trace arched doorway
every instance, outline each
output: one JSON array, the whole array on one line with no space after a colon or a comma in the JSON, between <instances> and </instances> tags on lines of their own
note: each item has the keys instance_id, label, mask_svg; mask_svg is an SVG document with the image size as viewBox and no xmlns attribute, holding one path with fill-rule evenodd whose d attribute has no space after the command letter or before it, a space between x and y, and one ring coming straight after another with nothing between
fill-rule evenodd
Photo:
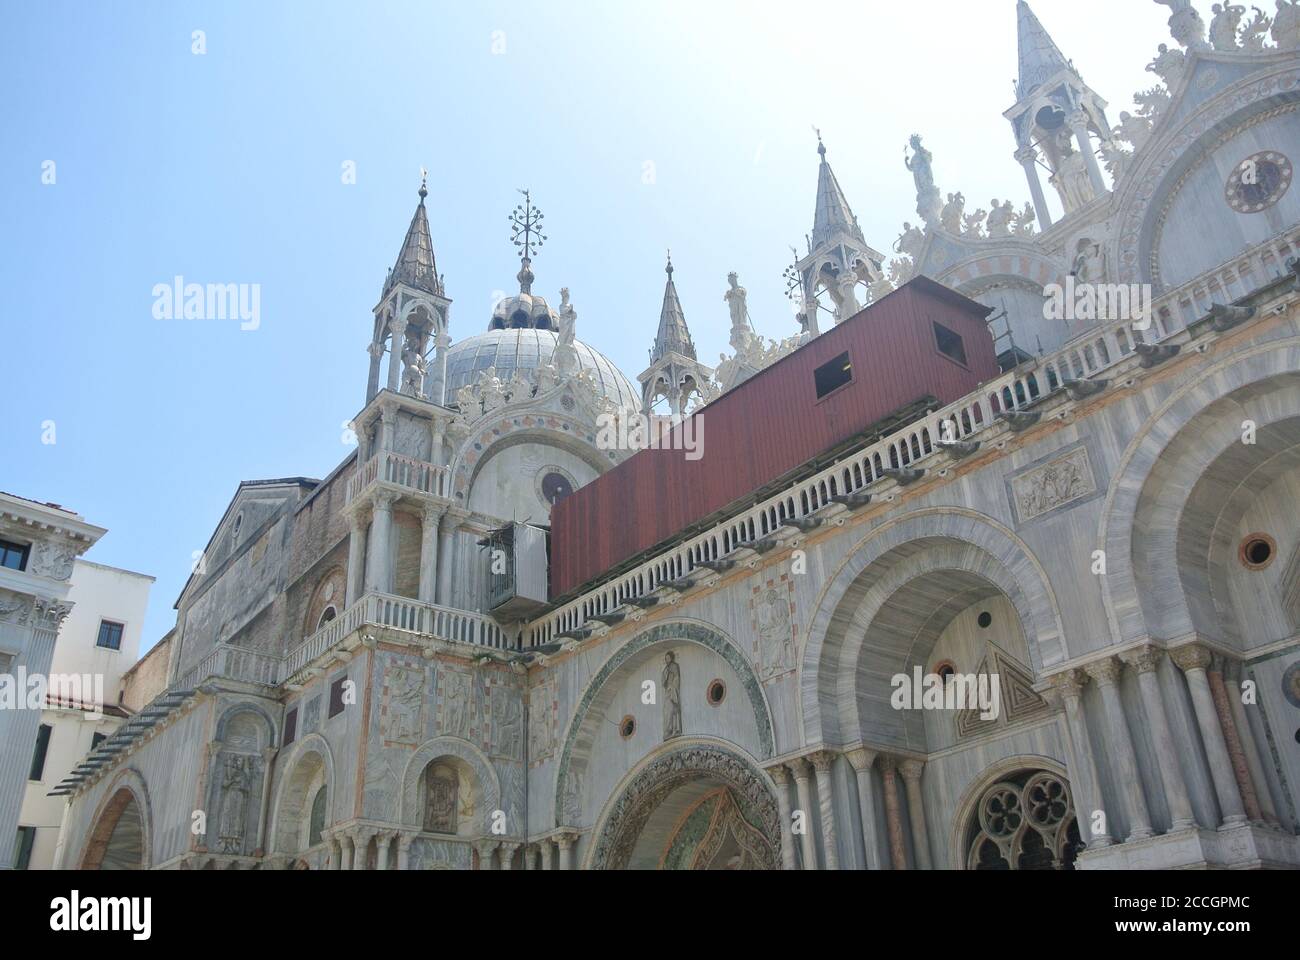
<instances>
[{"instance_id":1,"label":"arched doorway","mask_svg":"<svg viewBox=\"0 0 1300 960\"><path fill-rule=\"evenodd\" d=\"M146 867L144 817L134 792L123 786L111 798L102 811L92 832L83 864L83 870L137 870Z\"/></svg>"},{"instance_id":2,"label":"arched doorway","mask_svg":"<svg viewBox=\"0 0 1300 960\"><path fill-rule=\"evenodd\" d=\"M1004 776L982 790L970 816L966 832L966 868L972 870L1072 870L1078 854L1084 847L1079 832L1072 798L1066 779L1053 771L1031 769Z\"/></svg>"},{"instance_id":3,"label":"arched doorway","mask_svg":"<svg viewBox=\"0 0 1300 960\"><path fill-rule=\"evenodd\" d=\"M594 869L780 869L779 822L775 797L765 778L750 761L722 745L697 743L684 745L659 755L635 773L604 816L589 864Z\"/></svg>"}]
</instances>

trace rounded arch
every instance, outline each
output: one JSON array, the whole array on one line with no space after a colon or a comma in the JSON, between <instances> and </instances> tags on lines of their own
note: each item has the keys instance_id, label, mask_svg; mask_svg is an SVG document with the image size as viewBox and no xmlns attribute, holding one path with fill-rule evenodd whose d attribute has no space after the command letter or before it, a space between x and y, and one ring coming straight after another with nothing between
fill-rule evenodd
<instances>
[{"instance_id":1,"label":"rounded arch","mask_svg":"<svg viewBox=\"0 0 1300 960\"><path fill-rule=\"evenodd\" d=\"M596 428L569 417L550 412L512 413L502 418L500 410L486 415L476 429L461 445L454 458L451 470L451 486L458 502L463 505L468 503L469 492L475 479L484 466L498 453L511 446L529 442L560 448L581 459L600 475L617 463L617 451L600 451L597 446Z\"/></svg>"},{"instance_id":2,"label":"rounded arch","mask_svg":"<svg viewBox=\"0 0 1300 960\"><path fill-rule=\"evenodd\" d=\"M325 612L333 608L335 617L343 609L346 590L346 572L342 564L334 564L321 576L312 592L304 614L301 628L303 637L310 637L325 625Z\"/></svg>"},{"instance_id":3,"label":"rounded arch","mask_svg":"<svg viewBox=\"0 0 1300 960\"><path fill-rule=\"evenodd\" d=\"M1069 777L1065 766L1055 759L1040 755L1017 755L1004 758L982 769L967 785L956 805L949 836L950 868L956 870L970 869L971 839L972 829L980 813L979 806L991 789L1003 783L1013 788L1023 786L1033 789L1036 785L1057 782L1064 788L1065 796L1049 798L1059 803L1056 821L1050 816L1040 823L1042 834L1056 839L1058 848L1067 844L1075 847L1074 853L1082 847ZM1027 824L1020 832L1028 834Z\"/></svg>"},{"instance_id":4,"label":"rounded arch","mask_svg":"<svg viewBox=\"0 0 1300 960\"><path fill-rule=\"evenodd\" d=\"M753 758L733 744L706 738L686 738L665 744L627 773L602 809L591 835L594 839L585 858L586 869L627 869L648 823L668 797L693 781L727 788L735 799L741 815L762 842L758 854L762 867L778 870L781 860L779 841L780 822L774 785Z\"/></svg>"},{"instance_id":5,"label":"rounded arch","mask_svg":"<svg viewBox=\"0 0 1300 960\"><path fill-rule=\"evenodd\" d=\"M1136 155L1133 168L1120 181L1114 208L1120 211L1118 227L1108 246L1110 263L1118 265L1118 283L1156 282L1156 294L1163 292L1157 277L1149 276L1151 255L1162 211L1177 189L1183 177L1211 151L1203 149L1256 114L1300 99L1300 73L1287 56L1275 66L1252 74L1225 89L1177 123L1159 131ZM1186 73L1190 76L1196 64L1191 63Z\"/></svg>"},{"instance_id":6,"label":"rounded arch","mask_svg":"<svg viewBox=\"0 0 1300 960\"><path fill-rule=\"evenodd\" d=\"M1178 548L1179 527L1197 481L1209 472L1223 452L1241 446L1243 422L1251 419L1262 432L1294 419L1300 405L1300 337L1257 345L1212 366L1171 394L1135 435L1119 460L1102 512L1098 536L1109 560L1102 588L1113 636L1119 642L1150 636L1173 639L1216 622L1210 596L1190 595L1178 565L1187 561L1186 551L1180 556ZM1158 584L1157 590L1143 590L1143 584Z\"/></svg>"},{"instance_id":7,"label":"rounded arch","mask_svg":"<svg viewBox=\"0 0 1300 960\"><path fill-rule=\"evenodd\" d=\"M731 640L712 626L693 620L674 620L656 625L635 635L614 652L588 684L572 716L557 765L554 809L558 819L571 789L570 779L573 774L585 772L595 740L595 731L588 719L602 716L612 701L618 685L617 680L637 664L653 655L653 648L669 643L690 642L700 645L720 656L741 678L757 725L762 758L773 756L775 747L775 728L762 686L749 660Z\"/></svg>"},{"instance_id":8,"label":"rounded arch","mask_svg":"<svg viewBox=\"0 0 1300 960\"><path fill-rule=\"evenodd\" d=\"M889 521L874 529L855 545L822 590L805 634L801 661L800 708L806 742L842 743L860 739L860 730L842 730L841 715L856 719L859 707L851 692L857 673L857 660L865 645L865 627L898 591L917 578L944 571L960 588L953 593L973 602L996 593L1004 594L1015 608L1026 640L1032 668L1036 673L1065 659L1064 633L1056 598L1044 570L1027 546L1012 531L987 515L959 508L930 508Z\"/></svg>"},{"instance_id":9,"label":"rounded arch","mask_svg":"<svg viewBox=\"0 0 1300 960\"><path fill-rule=\"evenodd\" d=\"M217 723L215 739L222 743L226 743L231 732L231 723L245 714L260 720L268 740L249 747L248 752L259 752L264 748L274 746L278 741L278 725L269 712L259 704L245 701L230 706L222 714Z\"/></svg>"},{"instance_id":10,"label":"rounded arch","mask_svg":"<svg viewBox=\"0 0 1300 960\"><path fill-rule=\"evenodd\" d=\"M113 866L148 869L152 866L152 812L148 789L143 776L134 768L127 768L116 776L105 791L92 819L92 825L80 862L81 870L103 870L106 860ZM129 860L138 848L139 860L137 865L121 863L123 859Z\"/></svg>"},{"instance_id":11,"label":"rounded arch","mask_svg":"<svg viewBox=\"0 0 1300 960\"><path fill-rule=\"evenodd\" d=\"M486 818L500 808L501 798L500 782L491 763L481 750L469 742L456 737L442 736L426 741L410 757L403 771L399 818L403 826L418 830L423 826L422 795L422 777L428 765L442 758L452 758L460 762L472 775L476 782L473 786L476 796L476 812L480 818L476 835L486 833L489 827Z\"/></svg>"},{"instance_id":12,"label":"rounded arch","mask_svg":"<svg viewBox=\"0 0 1300 960\"><path fill-rule=\"evenodd\" d=\"M284 775L279 778L272 807L272 821L270 828L273 852L287 854L298 853L303 846L303 838L310 819L312 801L321 785L327 792L325 827L333 821L333 811L337 796L334 764L328 743L321 735L314 733L303 738L283 762Z\"/></svg>"}]
</instances>

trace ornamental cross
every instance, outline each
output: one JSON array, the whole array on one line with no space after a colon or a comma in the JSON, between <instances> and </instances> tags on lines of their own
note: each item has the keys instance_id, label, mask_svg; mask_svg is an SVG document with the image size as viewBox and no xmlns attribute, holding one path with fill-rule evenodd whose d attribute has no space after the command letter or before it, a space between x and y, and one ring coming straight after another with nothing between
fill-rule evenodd
<instances>
[{"instance_id":1,"label":"ornamental cross","mask_svg":"<svg viewBox=\"0 0 1300 960\"><path fill-rule=\"evenodd\" d=\"M530 191L526 189L518 190L524 197L524 203L516 206L509 218L512 224L512 242L519 250L522 259L531 260L534 254L540 250L547 238L541 231L544 215L541 210L531 205Z\"/></svg>"}]
</instances>

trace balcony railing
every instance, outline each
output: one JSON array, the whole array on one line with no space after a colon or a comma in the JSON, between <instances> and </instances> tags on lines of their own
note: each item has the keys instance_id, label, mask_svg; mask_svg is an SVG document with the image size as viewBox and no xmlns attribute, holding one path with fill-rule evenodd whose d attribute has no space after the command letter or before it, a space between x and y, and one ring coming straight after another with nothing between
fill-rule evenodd
<instances>
[{"instance_id":1,"label":"balcony railing","mask_svg":"<svg viewBox=\"0 0 1300 960\"><path fill-rule=\"evenodd\" d=\"M1228 303L1244 297L1288 273L1285 263L1300 252L1300 228L1293 228L1164 295L1153 304L1151 328L1136 331L1131 321L1112 322L1089 331L1049 356L1006 373L963 398L846 457L830 467L703 533L646 561L622 575L544 615L524 629L524 648L547 643L666 584L685 577L703 563L719 560L744 545L770 535L788 521L807 518L831 505L835 496L854 494L882 479L885 470L916 466L940 451L938 440L968 440L991 427L998 414L1027 408L1061 388L1067 379L1091 379L1133 355L1139 343L1156 343L1173 337L1207 315L1212 302Z\"/></svg>"},{"instance_id":2,"label":"balcony railing","mask_svg":"<svg viewBox=\"0 0 1300 960\"><path fill-rule=\"evenodd\" d=\"M349 480L346 489L346 502L351 503L371 484L381 482L433 497L446 498L448 489L447 468L438 466L388 451L380 451L357 470Z\"/></svg>"},{"instance_id":3,"label":"balcony railing","mask_svg":"<svg viewBox=\"0 0 1300 960\"><path fill-rule=\"evenodd\" d=\"M348 635L363 625L373 625L434 638L502 650L517 649L517 641L508 636L494 620L479 613L455 610L402 597L370 593L349 607L342 615L326 625L289 653L284 662L283 679L288 679L341 642Z\"/></svg>"},{"instance_id":4,"label":"balcony railing","mask_svg":"<svg viewBox=\"0 0 1300 960\"><path fill-rule=\"evenodd\" d=\"M260 652L220 643L197 664L179 676L174 689L191 689L211 678L224 678L273 686L283 678L283 658Z\"/></svg>"}]
</instances>

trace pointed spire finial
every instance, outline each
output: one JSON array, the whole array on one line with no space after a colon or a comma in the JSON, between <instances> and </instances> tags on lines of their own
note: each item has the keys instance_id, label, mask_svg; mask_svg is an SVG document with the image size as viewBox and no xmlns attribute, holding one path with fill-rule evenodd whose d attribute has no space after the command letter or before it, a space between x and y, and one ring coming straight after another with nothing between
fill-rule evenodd
<instances>
[{"instance_id":1,"label":"pointed spire finial","mask_svg":"<svg viewBox=\"0 0 1300 960\"><path fill-rule=\"evenodd\" d=\"M814 126L813 129L817 137L818 142L818 146L817 150L820 157L824 160L827 152L823 142L821 132L818 127Z\"/></svg>"},{"instance_id":2,"label":"pointed spire finial","mask_svg":"<svg viewBox=\"0 0 1300 960\"><path fill-rule=\"evenodd\" d=\"M671 251L669 247L667 254L667 261L665 271L670 278L674 271L671 259Z\"/></svg>"},{"instance_id":3,"label":"pointed spire finial","mask_svg":"<svg viewBox=\"0 0 1300 960\"><path fill-rule=\"evenodd\" d=\"M421 184L418 193L420 198L420 202L422 205L428 194L427 185L427 181L428 171L426 167L421 167Z\"/></svg>"}]
</instances>

